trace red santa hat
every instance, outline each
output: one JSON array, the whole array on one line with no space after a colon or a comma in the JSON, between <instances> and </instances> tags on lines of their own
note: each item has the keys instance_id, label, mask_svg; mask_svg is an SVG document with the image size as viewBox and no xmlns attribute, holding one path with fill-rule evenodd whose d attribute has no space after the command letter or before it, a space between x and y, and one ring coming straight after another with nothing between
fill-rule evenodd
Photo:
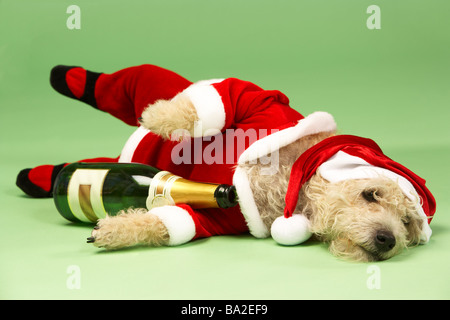
<instances>
[{"instance_id":1,"label":"red santa hat","mask_svg":"<svg viewBox=\"0 0 450 320\"><path fill-rule=\"evenodd\" d=\"M429 222L422 225L421 243L427 243L431 235L429 224L436 210L436 205L434 197L425 185L426 181L402 165L394 161L385 155L377 144L372 140L360 137L348 135L338 135L326 139L312 147L302 154L293 165L288 186L284 216L277 218L272 225L271 232L272 236L278 243L286 245L295 245L307 240L311 234L309 230L309 222L303 215L293 214L298 201L299 192L304 183L310 179L317 170L323 178L331 182L336 182L345 180L370 178L382 175L398 183L404 194L416 203L417 211Z\"/></svg>"}]
</instances>

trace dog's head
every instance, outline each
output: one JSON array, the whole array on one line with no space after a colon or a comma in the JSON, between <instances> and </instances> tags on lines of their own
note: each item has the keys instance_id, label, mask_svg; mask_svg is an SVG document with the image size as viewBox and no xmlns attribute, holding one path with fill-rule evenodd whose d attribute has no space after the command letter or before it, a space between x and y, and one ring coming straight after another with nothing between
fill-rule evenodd
<instances>
[{"instance_id":1,"label":"dog's head","mask_svg":"<svg viewBox=\"0 0 450 320\"><path fill-rule=\"evenodd\" d=\"M305 195L309 198L310 208L306 212L311 223L311 230L319 240L329 243L331 252L338 256L359 261L375 261L388 259L401 252L404 248L417 245L421 240L423 224L427 223L426 219L417 212L417 207L414 201L407 197L396 182L384 177L348 180L332 183L316 174L304 188Z\"/></svg>"},{"instance_id":2,"label":"dog's head","mask_svg":"<svg viewBox=\"0 0 450 320\"><path fill-rule=\"evenodd\" d=\"M385 260L400 252L405 247L416 245L421 242L427 242L431 234L427 219L431 219L436 208L434 197L425 185L425 181L407 168L387 157L373 140L350 135L330 136L311 147L301 154L292 167L286 197L286 205L284 216L288 220L295 210L307 216L311 224L310 229L319 239L330 243L330 249L336 255L364 261Z\"/></svg>"}]
</instances>

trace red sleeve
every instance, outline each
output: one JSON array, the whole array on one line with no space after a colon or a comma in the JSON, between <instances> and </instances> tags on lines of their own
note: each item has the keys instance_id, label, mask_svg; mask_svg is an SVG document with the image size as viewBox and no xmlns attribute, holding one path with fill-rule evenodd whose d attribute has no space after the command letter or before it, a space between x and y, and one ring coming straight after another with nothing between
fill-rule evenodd
<instances>
[{"instance_id":1,"label":"red sleeve","mask_svg":"<svg viewBox=\"0 0 450 320\"><path fill-rule=\"evenodd\" d=\"M277 90L264 90L258 86L250 82L233 78L229 78L219 83L213 85L220 94L223 102L226 117L225 124L225 128L229 128L246 126L254 128L276 128L288 122L298 121L299 113L289 107L289 99L281 92Z\"/></svg>"},{"instance_id":2,"label":"red sleeve","mask_svg":"<svg viewBox=\"0 0 450 320\"><path fill-rule=\"evenodd\" d=\"M202 131L203 136L208 135L206 130L213 129L218 130L222 132L227 129L241 128L245 130L250 128L255 129L271 129L275 128L279 129L291 126L297 123L303 116L289 106L289 99L281 92L277 90L265 90L250 82L241 80L234 78L230 78L223 80L214 80L202 81L194 84L182 93L189 97L194 106L201 121Z\"/></svg>"},{"instance_id":3,"label":"red sleeve","mask_svg":"<svg viewBox=\"0 0 450 320\"><path fill-rule=\"evenodd\" d=\"M218 235L240 234L248 232L248 227L238 207L226 209L192 209L189 205L181 204L177 206L187 211L190 215L195 225L195 235L193 239L202 238Z\"/></svg>"}]
</instances>

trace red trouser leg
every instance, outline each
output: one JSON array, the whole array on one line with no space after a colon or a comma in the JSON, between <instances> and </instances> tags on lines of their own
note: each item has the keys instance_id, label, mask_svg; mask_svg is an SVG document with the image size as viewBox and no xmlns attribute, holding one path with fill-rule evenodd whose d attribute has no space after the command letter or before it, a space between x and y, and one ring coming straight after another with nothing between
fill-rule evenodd
<instances>
[{"instance_id":1,"label":"red trouser leg","mask_svg":"<svg viewBox=\"0 0 450 320\"><path fill-rule=\"evenodd\" d=\"M64 163L59 165L41 165L34 168L23 169L18 175L16 180L16 184L23 192L32 197L39 198L52 197L53 185L58 174L68 163ZM113 158L100 157L100 158L85 159L76 162L118 162L118 158Z\"/></svg>"},{"instance_id":2,"label":"red trouser leg","mask_svg":"<svg viewBox=\"0 0 450 320\"><path fill-rule=\"evenodd\" d=\"M146 107L158 100L165 99L170 99L193 83L171 71L152 65L142 65L124 69L111 74L101 74L97 81L95 88L95 97L98 109L107 112L128 124L134 126L138 125L138 119Z\"/></svg>"},{"instance_id":3,"label":"red trouser leg","mask_svg":"<svg viewBox=\"0 0 450 320\"><path fill-rule=\"evenodd\" d=\"M79 67L58 66L53 69L51 75L51 83L55 90L67 96L87 103L103 111L107 112L130 125L136 126L143 110L149 105L160 99L170 99L190 85L190 81L169 70L151 65L142 65L124 69L111 74L101 74L89 71ZM24 169L17 175L16 185L27 194L33 197L51 197L53 184L57 174L67 164L55 165L44 165L29 169ZM85 162L117 162L119 158L96 158L81 160Z\"/></svg>"}]
</instances>

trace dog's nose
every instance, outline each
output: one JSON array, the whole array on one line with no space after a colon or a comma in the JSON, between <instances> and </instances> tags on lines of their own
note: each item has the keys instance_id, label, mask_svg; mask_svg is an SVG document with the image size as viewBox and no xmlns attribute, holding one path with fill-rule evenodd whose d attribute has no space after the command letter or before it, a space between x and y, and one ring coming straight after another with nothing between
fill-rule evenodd
<instances>
[{"instance_id":1,"label":"dog's nose","mask_svg":"<svg viewBox=\"0 0 450 320\"><path fill-rule=\"evenodd\" d=\"M378 250L384 252L385 252L389 251L395 247L396 241L395 237L392 232L383 230L384 231L378 231L375 237L375 244Z\"/></svg>"}]
</instances>

